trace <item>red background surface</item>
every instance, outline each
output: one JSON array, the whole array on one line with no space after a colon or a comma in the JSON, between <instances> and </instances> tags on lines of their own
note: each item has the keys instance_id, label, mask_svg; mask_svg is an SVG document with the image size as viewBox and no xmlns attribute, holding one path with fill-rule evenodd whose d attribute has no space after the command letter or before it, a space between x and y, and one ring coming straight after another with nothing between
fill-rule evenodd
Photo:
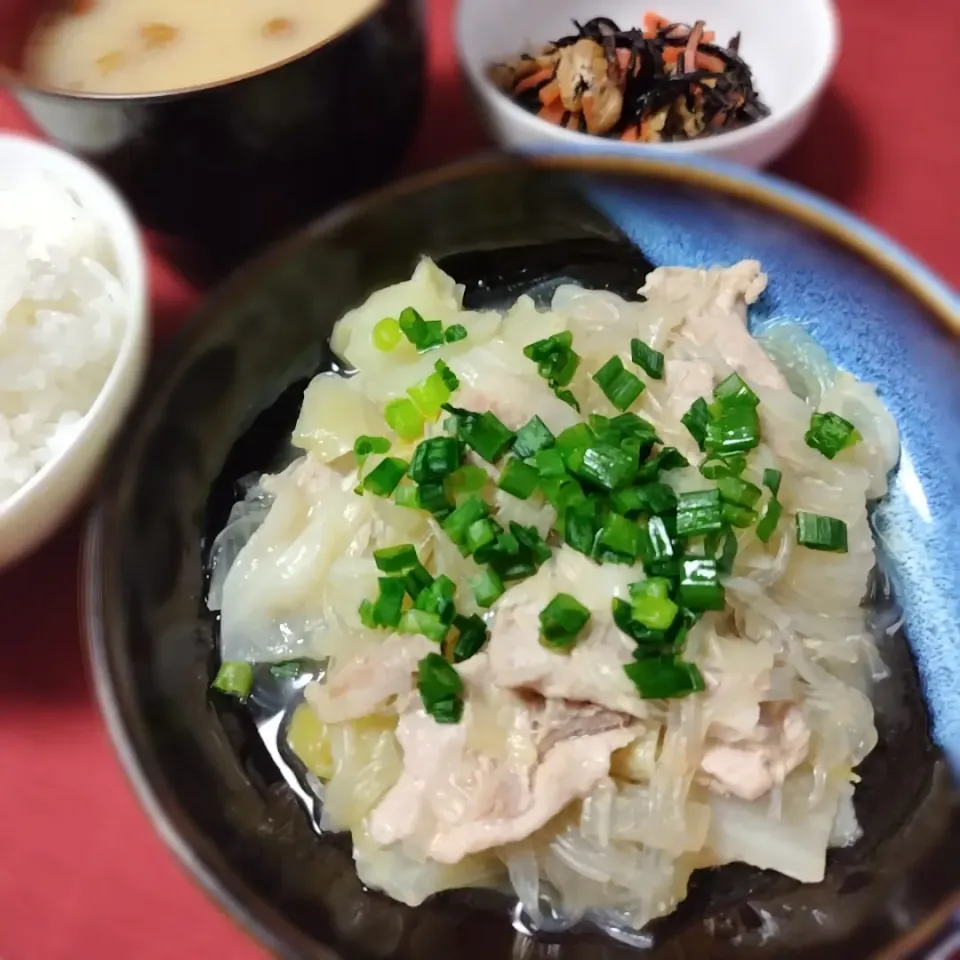
<instances>
[{"instance_id":1,"label":"red background surface","mask_svg":"<svg viewBox=\"0 0 960 960\"><path fill-rule=\"evenodd\" d=\"M137 805L116 762L86 683L76 609L79 518L40 552L0 576L0 960L194 960L208 956L263 960L266 955L207 900L160 842ZM960 4L955 0L922 0L908 8L893 0L840 0L844 47L834 81L810 132L776 170L848 206L918 254L955 285L960 286L958 249L960 136L957 125L960 64L953 45L960 34ZM413 169L437 164L487 144L464 99L451 36L452 0L427 0L430 38L430 91L427 115L408 166ZM197 301L199 294L154 256L151 266L157 340L162 342ZM0 92L0 129L26 129L14 103Z\"/></svg>"}]
</instances>

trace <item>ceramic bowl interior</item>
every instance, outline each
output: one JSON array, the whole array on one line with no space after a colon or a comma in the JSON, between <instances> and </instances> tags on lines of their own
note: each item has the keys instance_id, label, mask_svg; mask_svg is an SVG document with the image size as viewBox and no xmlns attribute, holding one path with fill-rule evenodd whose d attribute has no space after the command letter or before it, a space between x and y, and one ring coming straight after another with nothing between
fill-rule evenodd
<instances>
[{"instance_id":1,"label":"ceramic bowl interior","mask_svg":"<svg viewBox=\"0 0 960 960\"><path fill-rule=\"evenodd\" d=\"M82 205L104 224L114 248L118 273L128 298L125 332L112 371L74 438L66 448L11 497L0 502L0 568L46 539L69 513L84 494L108 446L127 413L142 379L149 333L145 256L137 227L127 206L111 186L86 164L57 149L36 141L14 135L0 135L0 162L4 188L15 188L19 181L36 176L38 170L75 194Z\"/></svg>"},{"instance_id":2,"label":"ceramic bowl interior","mask_svg":"<svg viewBox=\"0 0 960 960\"><path fill-rule=\"evenodd\" d=\"M770 287L752 315L754 325L787 316L810 330L839 363L878 386L903 431L903 462L876 520L905 612L905 628L881 643L891 674L876 687L880 744L863 766L856 802L865 837L853 847L831 852L826 881L804 888L780 876L735 865L699 873L682 908L653 930L658 958L866 957L945 895L960 848L960 812L940 745L956 756L960 742L960 603L955 586L960 550L956 505L960 500L960 318L954 296L905 255L839 211L791 187L724 169L569 156L528 163L504 159L472 162L392 188L332 216L257 262L214 295L160 363L105 476L102 500L90 528L85 565L86 620L97 692L122 761L158 829L206 888L281 957L333 960L426 960L447 955L479 960L629 960L636 951L583 929L553 941L532 940L512 926L511 903L500 897L451 892L412 910L361 887L344 838L316 836L244 709L210 698L208 687L217 665L216 620L205 611L205 550L226 519L240 476L265 467L289 434L307 378L333 361L326 343L334 321L375 289L408 276L422 253L436 257L475 292L490 278L514 295L549 274L605 287L626 282L616 259L633 244L655 264L715 265L757 256L770 273ZM611 259L597 270L596 249L607 247Z\"/></svg>"},{"instance_id":3,"label":"ceramic bowl interior","mask_svg":"<svg viewBox=\"0 0 960 960\"><path fill-rule=\"evenodd\" d=\"M786 148L800 133L833 68L839 44L839 29L832 0L799 0L788 5L773 5L744 0L668 0L650 7L672 21L690 23L703 18L722 44L741 32L741 55L752 69L757 88L771 109L771 116L747 128L697 140L657 145L629 144L633 152L654 150L677 155L703 154L759 166ZM568 149L596 146L597 138L547 123L512 102L488 79L488 65L574 32L572 21L583 23L600 15L611 18L623 29L639 27L645 7L623 0L611 0L599 5L593 0L528 0L520 5L507 0L459 0L457 19L457 43L464 70L489 125L501 141L523 147L551 141Z\"/></svg>"}]
</instances>

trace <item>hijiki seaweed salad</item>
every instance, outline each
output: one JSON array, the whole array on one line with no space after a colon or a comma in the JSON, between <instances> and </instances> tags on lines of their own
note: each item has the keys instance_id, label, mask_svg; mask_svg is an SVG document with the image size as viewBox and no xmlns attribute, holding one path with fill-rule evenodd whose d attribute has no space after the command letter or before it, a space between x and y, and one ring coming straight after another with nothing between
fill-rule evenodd
<instances>
[{"instance_id":1,"label":"hijiki seaweed salad","mask_svg":"<svg viewBox=\"0 0 960 960\"><path fill-rule=\"evenodd\" d=\"M704 20L690 26L670 21L654 13L645 14L642 29L622 29L610 19L599 16L582 25L574 21L577 32L508 61L492 65L489 72L494 83L521 106L545 120L574 131L645 143L681 141L741 128L767 117L770 111L754 87L751 70L739 55L740 35L735 35L725 47L715 43L715 34L706 30Z\"/></svg>"},{"instance_id":2,"label":"hijiki seaweed salad","mask_svg":"<svg viewBox=\"0 0 960 960\"><path fill-rule=\"evenodd\" d=\"M756 260L707 270L663 266L650 273L637 301L564 283L546 307L523 295L505 312L463 309L464 289L426 259L409 280L375 292L336 324L330 347L353 373L322 372L308 385L292 438L294 456L269 474L252 478L212 548L208 605L220 613L221 664L214 689L245 700L257 675L296 675L298 661L324 665L300 675L278 735L303 766L305 786L322 810L319 828L350 833L359 878L411 906L450 888L493 887L514 892L536 926L589 919L612 931L636 930L681 902L694 869L741 861L807 882L822 880L828 847L851 844L861 833L852 801L860 764L878 742L870 690L883 669L862 601L877 560L868 504L884 496L900 451L897 426L871 386L840 370L800 328L783 322L754 338L745 317L768 282Z\"/></svg>"}]
</instances>

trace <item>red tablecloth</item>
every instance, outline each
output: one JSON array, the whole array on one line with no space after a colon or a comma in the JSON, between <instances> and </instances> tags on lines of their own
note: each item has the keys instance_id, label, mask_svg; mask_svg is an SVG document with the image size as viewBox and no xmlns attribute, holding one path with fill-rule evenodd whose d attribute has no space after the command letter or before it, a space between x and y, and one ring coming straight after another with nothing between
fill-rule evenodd
<instances>
[{"instance_id":1,"label":"red tablecloth","mask_svg":"<svg viewBox=\"0 0 960 960\"><path fill-rule=\"evenodd\" d=\"M0 960L191 960L208 956L264 960L264 953L208 902L158 840L136 803L115 760L86 683L76 609L79 520L41 551L0 577ZM809 135L778 167L778 171L842 202L912 249L958 286L957 224L960 219L956 170L960 167L960 135L956 128L960 65L951 44L960 34L960 5L954 0L923 0L911 22L896 0L841 0L843 52L833 85ZM430 24L430 103L410 166L434 165L486 143L469 112L457 72L450 27L452 0L427 0ZM158 339L169 333L198 299L198 293L155 257L151 272ZM0 128L26 128L14 104L0 93Z\"/></svg>"}]
</instances>

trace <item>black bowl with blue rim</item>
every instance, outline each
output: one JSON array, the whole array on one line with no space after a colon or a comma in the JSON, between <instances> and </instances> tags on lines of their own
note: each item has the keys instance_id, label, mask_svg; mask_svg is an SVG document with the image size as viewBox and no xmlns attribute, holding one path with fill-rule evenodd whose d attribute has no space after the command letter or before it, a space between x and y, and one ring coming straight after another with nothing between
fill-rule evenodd
<instances>
[{"instance_id":1,"label":"black bowl with blue rim","mask_svg":"<svg viewBox=\"0 0 960 960\"><path fill-rule=\"evenodd\" d=\"M874 519L904 614L903 627L880 644L890 675L875 688L880 743L861 767L856 805L864 836L853 846L831 852L825 881L807 887L770 872L734 865L695 873L689 896L674 914L652 926L648 955L660 958L866 958L918 922L954 890L960 845L960 809L950 770L960 756L960 306L954 293L895 245L830 204L771 178L716 166L674 164L612 156L476 160L405 182L336 212L255 262L211 297L163 356L106 472L85 556L86 622L96 687L112 736L137 792L158 828L202 885L277 955L290 958L422 960L439 956L629 960L637 949L582 928L553 939L531 938L514 924L511 902L452 892L412 909L362 888L344 837L318 836L246 710L211 698L208 687L217 667L216 622L205 610L205 550L226 519L237 478L267 465L291 429L307 378L334 362L327 341L334 321L376 289L409 276L420 255L431 255L467 286L475 302L508 297L563 277L625 292L635 290L652 263L710 266L756 257L770 274L769 288L750 316L753 325L788 316L809 330L837 363L876 385L902 430L902 462Z\"/></svg>"}]
</instances>

